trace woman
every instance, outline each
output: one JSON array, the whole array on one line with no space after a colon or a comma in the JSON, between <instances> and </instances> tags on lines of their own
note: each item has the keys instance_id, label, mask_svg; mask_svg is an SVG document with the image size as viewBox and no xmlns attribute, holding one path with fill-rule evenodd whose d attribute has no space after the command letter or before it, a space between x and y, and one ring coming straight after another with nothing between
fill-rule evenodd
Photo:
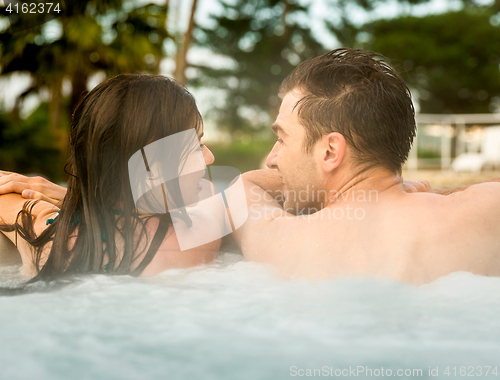
<instances>
[{"instance_id":1,"label":"woman","mask_svg":"<svg viewBox=\"0 0 500 380\"><path fill-rule=\"evenodd\" d=\"M218 252L221 239L190 249L181 251L172 223L172 217L183 219L188 230L191 223L189 216L182 212L171 214L165 204L164 212L141 212L132 193L129 160L135 154L156 141L192 129L200 139L203 132L202 120L191 93L171 79L155 75L130 75L118 75L100 84L84 97L75 109L70 127L70 158L66 168L70 176L67 191L46 181L3 172L1 183L12 187L10 191L21 193L24 185L39 182L41 192L34 192L39 201L28 201L19 194L0 195L0 231L16 244L22 259L24 273L35 281L53 279L63 275L86 273L126 274L151 276L169 268L191 266L211 261ZM211 164L215 158L205 145L199 144L205 165ZM178 181L169 181L168 190L173 193L181 188Z\"/></svg>"}]
</instances>

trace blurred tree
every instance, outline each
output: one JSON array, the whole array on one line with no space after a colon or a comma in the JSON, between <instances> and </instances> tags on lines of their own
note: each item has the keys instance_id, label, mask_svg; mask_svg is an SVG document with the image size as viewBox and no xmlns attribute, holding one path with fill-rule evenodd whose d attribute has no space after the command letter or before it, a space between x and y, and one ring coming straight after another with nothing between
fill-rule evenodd
<instances>
[{"instance_id":1,"label":"blurred tree","mask_svg":"<svg viewBox=\"0 0 500 380\"><path fill-rule=\"evenodd\" d=\"M157 72L162 55L163 40L168 37L165 27L167 9L166 5L144 4L139 7L135 7L125 0L102 0L100 1L67 1L60 17L51 23L52 28L59 29L58 37L49 36L45 25L34 27L21 32L6 31L0 35L0 58L1 76L16 72L28 72L32 79L32 86L19 97L14 110L14 117L23 99L30 93L36 93L43 89L48 89L50 100L49 106L50 134L57 142L53 145L64 154L67 140L67 123L62 124L61 120L71 113L86 87L89 76L102 70L108 76L124 73L142 71ZM63 108L62 86L64 79L69 79L71 86L71 95L67 107ZM5 8L1 8L3 15L7 15Z\"/></svg>"},{"instance_id":2,"label":"blurred tree","mask_svg":"<svg viewBox=\"0 0 500 380\"><path fill-rule=\"evenodd\" d=\"M418 92L421 113L470 113L493 112L500 99L500 15L494 4L492 7L466 6L463 10L421 17L405 16L387 20L379 20L366 25L363 29L373 37L364 46L385 55L391 59L393 64L399 65L402 74L407 84Z\"/></svg>"},{"instance_id":3,"label":"blurred tree","mask_svg":"<svg viewBox=\"0 0 500 380\"><path fill-rule=\"evenodd\" d=\"M270 124L269 116L275 116L280 104L277 94L279 85L298 63L305 59L324 52L322 45L312 37L310 27L307 23L307 8L291 0L221 0L222 11L220 15L212 15L213 27L197 28L195 35L197 45L211 50L211 54L224 57L233 63L228 67L214 67L212 58L204 65L195 66L200 74L196 79L190 82L195 85L201 84L225 90L226 94L223 105L213 109L210 115L217 120L220 128L230 131L240 130L244 133L252 133Z\"/></svg>"},{"instance_id":4,"label":"blurred tree","mask_svg":"<svg viewBox=\"0 0 500 380\"><path fill-rule=\"evenodd\" d=\"M13 170L23 173L30 174L43 174L54 181L59 182L62 180L61 169L64 165L64 159L53 142L53 138L48 121L49 117L49 103L42 103L28 118L13 120L8 113L0 113L0 169ZM69 123L64 114L63 123Z\"/></svg>"},{"instance_id":5,"label":"blurred tree","mask_svg":"<svg viewBox=\"0 0 500 380\"><path fill-rule=\"evenodd\" d=\"M176 65L174 73L174 77L178 82L182 84L186 84L186 70L188 66L187 58L187 54L192 42L193 37L193 33L195 26L195 15L198 3L198 0L193 0L190 13L189 19L188 26L186 30L183 34L178 36L178 39L176 45L177 49L175 59ZM179 6L182 3L178 3Z\"/></svg>"},{"instance_id":6,"label":"blurred tree","mask_svg":"<svg viewBox=\"0 0 500 380\"><path fill-rule=\"evenodd\" d=\"M352 15L360 11L365 12L371 12L382 5L385 5L390 2L386 0L325 0L326 7L328 16L324 17L324 22L327 29L337 40L340 46L354 48L361 47L361 44L357 37L362 25L358 22L354 21ZM410 13L413 5L426 3L430 0L397 0L401 10L404 13Z\"/></svg>"},{"instance_id":7,"label":"blurred tree","mask_svg":"<svg viewBox=\"0 0 500 380\"><path fill-rule=\"evenodd\" d=\"M311 22L325 22L325 32L335 37L338 42L337 46L356 47L362 45L357 39L361 27L353 21L352 14L354 8L369 12L388 0L324 0L325 13L322 18L312 21L310 11L313 2L306 3L293 0L219 0L223 12L211 16L212 26L197 29L195 33L197 45L209 49L215 57L205 64L196 66L201 74L189 83L196 85L206 85L225 90L226 94L223 105L214 107L210 116L214 117L222 128L231 131L237 130L250 133L269 125L270 118L276 114L280 102L276 95L280 83L301 61L323 53L327 50L318 37L312 34ZM213 63L220 56L229 58L232 63L221 68L214 68ZM410 11L412 5L424 3L429 0L397 0Z\"/></svg>"}]
</instances>

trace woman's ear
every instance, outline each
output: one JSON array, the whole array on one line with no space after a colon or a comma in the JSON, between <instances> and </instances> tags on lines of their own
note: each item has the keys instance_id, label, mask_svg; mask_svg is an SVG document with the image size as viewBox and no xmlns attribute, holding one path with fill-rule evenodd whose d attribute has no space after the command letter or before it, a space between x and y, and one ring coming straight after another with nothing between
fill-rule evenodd
<instances>
[{"instance_id":1,"label":"woman's ear","mask_svg":"<svg viewBox=\"0 0 500 380\"><path fill-rule=\"evenodd\" d=\"M345 156L347 144L343 135L337 132L332 132L322 138L320 143L318 147L319 153L320 164L322 169L326 172L330 172L337 168L341 163Z\"/></svg>"}]
</instances>

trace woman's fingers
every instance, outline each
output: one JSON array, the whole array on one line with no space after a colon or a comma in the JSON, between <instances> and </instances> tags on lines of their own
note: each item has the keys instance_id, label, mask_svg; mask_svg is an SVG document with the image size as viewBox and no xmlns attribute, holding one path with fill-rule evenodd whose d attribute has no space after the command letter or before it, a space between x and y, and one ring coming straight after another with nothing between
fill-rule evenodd
<instances>
[{"instance_id":1,"label":"woman's fingers","mask_svg":"<svg viewBox=\"0 0 500 380\"><path fill-rule=\"evenodd\" d=\"M35 184L31 183L31 184L24 182L20 182L12 178L0 177L0 195L10 193L18 193L20 194L24 189L29 188L33 188Z\"/></svg>"},{"instance_id":2,"label":"woman's fingers","mask_svg":"<svg viewBox=\"0 0 500 380\"><path fill-rule=\"evenodd\" d=\"M26 194L30 193L27 191L32 191L32 195L36 198L28 197L24 197L31 199L42 199L53 204L58 205L62 202L66 194L66 188L55 184L42 177L28 177L20 174L4 171L0 171L0 195L10 193L16 193L21 194L26 190Z\"/></svg>"},{"instance_id":3,"label":"woman's fingers","mask_svg":"<svg viewBox=\"0 0 500 380\"><path fill-rule=\"evenodd\" d=\"M22 191L21 195L23 198L37 200L42 200L52 204L59 207L61 206L61 200L54 199L47 196L37 191L35 191L26 189Z\"/></svg>"},{"instance_id":4,"label":"woman's fingers","mask_svg":"<svg viewBox=\"0 0 500 380\"><path fill-rule=\"evenodd\" d=\"M13 193L11 192L20 193L26 188L29 188L37 191L41 191L39 180L31 177L26 177L18 174L12 173L14 174L4 175L0 177L0 194Z\"/></svg>"},{"instance_id":5,"label":"woman's fingers","mask_svg":"<svg viewBox=\"0 0 500 380\"><path fill-rule=\"evenodd\" d=\"M412 185L406 184L404 186L406 192L409 193L414 193L418 192L417 188Z\"/></svg>"},{"instance_id":6,"label":"woman's fingers","mask_svg":"<svg viewBox=\"0 0 500 380\"><path fill-rule=\"evenodd\" d=\"M403 179L403 183L406 193L423 192L433 192L433 190L428 181L424 180Z\"/></svg>"}]
</instances>

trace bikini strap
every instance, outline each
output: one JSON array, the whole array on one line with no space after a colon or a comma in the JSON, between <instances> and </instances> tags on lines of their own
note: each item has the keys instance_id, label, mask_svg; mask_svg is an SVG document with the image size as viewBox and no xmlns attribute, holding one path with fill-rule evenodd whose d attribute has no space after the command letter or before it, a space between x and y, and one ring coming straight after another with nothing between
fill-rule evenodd
<instances>
[{"instance_id":1,"label":"bikini strap","mask_svg":"<svg viewBox=\"0 0 500 380\"><path fill-rule=\"evenodd\" d=\"M152 241L147 253L142 261L138 266L131 274L133 276L139 276L145 268L152 260L163 241L169 228L170 224L169 220L161 219L160 220L158 227Z\"/></svg>"}]
</instances>

